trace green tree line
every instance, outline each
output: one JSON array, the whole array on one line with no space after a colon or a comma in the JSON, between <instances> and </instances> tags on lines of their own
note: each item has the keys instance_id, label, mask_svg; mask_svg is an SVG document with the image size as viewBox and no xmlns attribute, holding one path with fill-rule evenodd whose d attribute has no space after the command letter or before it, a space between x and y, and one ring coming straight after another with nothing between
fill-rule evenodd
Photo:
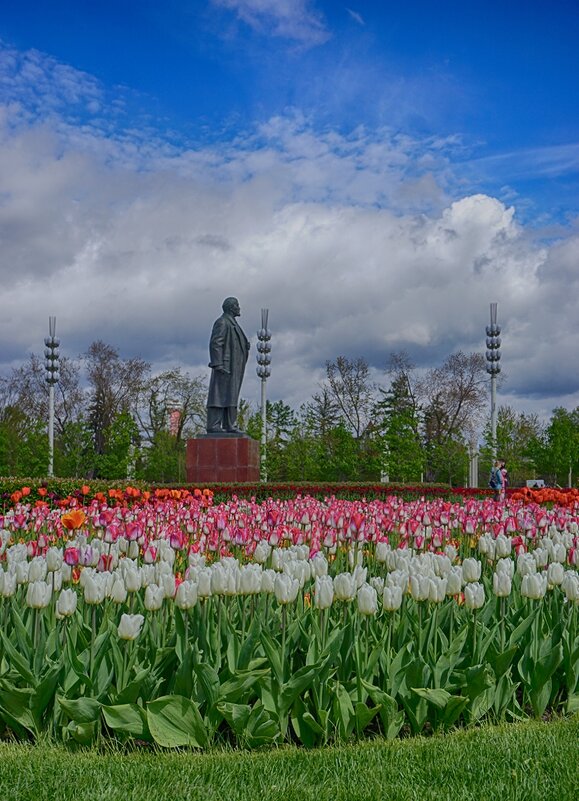
<instances>
[{"instance_id":1,"label":"green tree line","mask_svg":"<svg viewBox=\"0 0 579 801\"><path fill-rule=\"evenodd\" d=\"M467 485L470 453L479 451L479 480L484 486L490 467L489 381L483 354L456 352L435 368L418 369L404 352L392 354L381 385L375 382L366 359L340 356L325 364L325 376L308 401L295 410L281 399L267 403L266 477L273 481L344 481L443 482L456 486ZM98 340L77 360L61 358L60 381L55 387L55 432L54 471L57 476L117 479L142 479L160 483L185 482L185 442L205 430L206 378L175 369L153 375L150 364L140 359L123 359L116 348ZM506 460L512 485L537 477L561 486L574 485L579 467L579 410L555 409L548 423L502 405L498 410L497 441L499 455ZM43 363L35 354L24 364L0 378L0 475L45 476L48 462L48 390ZM261 411L245 401L240 402L240 421L249 434L259 441L261 432Z\"/></svg>"}]
</instances>

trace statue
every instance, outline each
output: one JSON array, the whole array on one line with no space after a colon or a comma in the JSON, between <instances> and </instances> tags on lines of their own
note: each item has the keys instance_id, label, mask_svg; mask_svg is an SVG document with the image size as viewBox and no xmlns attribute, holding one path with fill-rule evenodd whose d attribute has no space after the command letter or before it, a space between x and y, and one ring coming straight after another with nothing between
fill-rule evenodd
<instances>
[{"instance_id":1,"label":"statue","mask_svg":"<svg viewBox=\"0 0 579 801\"><path fill-rule=\"evenodd\" d=\"M227 297L222 304L223 314L214 323L209 344L210 356L209 365L212 369L207 402L207 430L208 434L231 433L242 433L236 426L238 400L249 352L250 344L235 318L241 314L238 300L233 297Z\"/></svg>"}]
</instances>

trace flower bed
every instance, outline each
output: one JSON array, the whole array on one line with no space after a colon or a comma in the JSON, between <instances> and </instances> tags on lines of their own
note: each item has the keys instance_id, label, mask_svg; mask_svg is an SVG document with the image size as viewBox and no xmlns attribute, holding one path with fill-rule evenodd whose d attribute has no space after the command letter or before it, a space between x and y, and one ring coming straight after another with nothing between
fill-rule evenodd
<instances>
[{"instance_id":1,"label":"flower bed","mask_svg":"<svg viewBox=\"0 0 579 801\"><path fill-rule=\"evenodd\" d=\"M91 491L53 502L22 492L0 518L0 724L23 738L48 733L55 738L88 743L103 735L154 742L163 746L205 747L218 739L249 747L292 740L309 746L378 733L387 738L491 720L512 720L578 708L579 640L577 636L579 503L544 508L527 497L501 504L489 500L404 499L396 495L374 500L319 499L305 495L286 500L233 498L218 504L210 490L167 489L152 491L126 486L93 496Z\"/></svg>"}]
</instances>

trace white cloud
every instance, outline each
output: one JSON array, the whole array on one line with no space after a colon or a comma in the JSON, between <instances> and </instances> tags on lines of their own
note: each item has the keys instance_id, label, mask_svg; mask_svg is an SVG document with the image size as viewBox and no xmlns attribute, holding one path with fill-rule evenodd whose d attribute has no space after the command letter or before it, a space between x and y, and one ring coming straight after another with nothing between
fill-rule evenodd
<instances>
[{"instance_id":1,"label":"white cloud","mask_svg":"<svg viewBox=\"0 0 579 801\"><path fill-rule=\"evenodd\" d=\"M516 217L516 209L484 194L457 194L449 158L454 143L395 136L388 128L373 132L360 128L347 135L332 130L316 131L297 113L277 118L226 144L184 149L122 129L104 133L90 117L80 126L52 103L29 117L25 106L8 103L2 109L0 132L0 222L1 262L0 331L7 363L20 363L28 350L40 351L48 314L56 314L63 350L74 357L98 337L120 348L123 355L141 355L161 367L173 364L207 372L207 340L224 296L236 294L242 303L241 323L254 342L261 307L269 307L273 340L271 394L297 406L315 391L326 361L340 354L367 357L379 376L391 352L405 347L422 366L438 363L454 350L483 350L489 302L498 301L503 337L505 392L521 408L551 408L561 401L579 406L579 382L575 365L579 339L575 302L578 286L579 237L568 232L557 245L535 244ZM76 96L104 102L98 85L72 72L58 73L49 62L47 71L77 88ZM260 390L250 361L243 394L256 402ZM35 59L34 81L46 81L42 59ZM50 96L61 95L59 78Z\"/></svg>"},{"instance_id":2,"label":"white cloud","mask_svg":"<svg viewBox=\"0 0 579 801\"><path fill-rule=\"evenodd\" d=\"M212 0L213 4L235 12L238 18L256 30L264 34L292 40L304 45L311 46L322 44L329 39L330 35L325 25L321 15L311 8L310 0Z\"/></svg>"}]
</instances>

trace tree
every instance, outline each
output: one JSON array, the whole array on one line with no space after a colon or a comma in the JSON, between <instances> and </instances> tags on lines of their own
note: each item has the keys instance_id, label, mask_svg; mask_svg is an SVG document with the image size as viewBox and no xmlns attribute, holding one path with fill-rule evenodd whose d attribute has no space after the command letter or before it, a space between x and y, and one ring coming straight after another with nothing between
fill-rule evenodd
<instances>
[{"instance_id":1,"label":"tree","mask_svg":"<svg viewBox=\"0 0 579 801\"><path fill-rule=\"evenodd\" d=\"M466 444L479 424L481 413L486 403L486 364L483 355L478 353L466 354L460 351L448 357L441 367L430 370L421 382L419 391L424 411L424 442L428 458L428 477L432 480L441 475L446 481L463 483L465 474L463 465L467 458Z\"/></svg>"},{"instance_id":2,"label":"tree","mask_svg":"<svg viewBox=\"0 0 579 801\"><path fill-rule=\"evenodd\" d=\"M117 349L99 340L91 344L86 354L86 363L88 379L90 387L89 420L93 435L94 451L102 467L106 462L99 458L106 454L108 446L107 435L115 430L114 423L116 418L124 413L134 412L140 392L150 368L148 363L138 358L121 359Z\"/></svg>"},{"instance_id":3,"label":"tree","mask_svg":"<svg viewBox=\"0 0 579 801\"><path fill-rule=\"evenodd\" d=\"M370 378L368 361L361 357L354 360L350 360L343 356L338 356L335 362L326 362L326 386L332 399L336 405L343 423L353 434L358 441L363 435L368 425L375 400L375 388Z\"/></svg>"},{"instance_id":4,"label":"tree","mask_svg":"<svg viewBox=\"0 0 579 801\"><path fill-rule=\"evenodd\" d=\"M508 470L510 486L514 486L534 477L537 469L537 458L540 461L544 446L544 428L535 414L518 413L511 406L501 405L497 411L497 417L496 440L498 457L505 460ZM490 474L492 459L491 424L489 419L485 427L484 436L484 445L481 451L481 472L485 477Z\"/></svg>"},{"instance_id":5,"label":"tree","mask_svg":"<svg viewBox=\"0 0 579 801\"><path fill-rule=\"evenodd\" d=\"M551 419L545 433L546 451L543 466L548 472L552 482L561 485L565 484L570 487L573 485L573 476L579 468L579 407L570 412L560 406L553 410Z\"/></svg>"},{"instance_id":6,"label":"tree","mask_svg":"<svg viewBox=\"0 0 579 801\"><path fill-rule=\"evenodd\" d=\"M403 482L420 481L424 468L424 456L420 436L420 418L416 403L406 374L395 373L388 391L381 390L383 398L377 405L377 415L381 420L380 427L382 434L383 460L383 468L390 480Z\"/></svg>"}]
</instances>

